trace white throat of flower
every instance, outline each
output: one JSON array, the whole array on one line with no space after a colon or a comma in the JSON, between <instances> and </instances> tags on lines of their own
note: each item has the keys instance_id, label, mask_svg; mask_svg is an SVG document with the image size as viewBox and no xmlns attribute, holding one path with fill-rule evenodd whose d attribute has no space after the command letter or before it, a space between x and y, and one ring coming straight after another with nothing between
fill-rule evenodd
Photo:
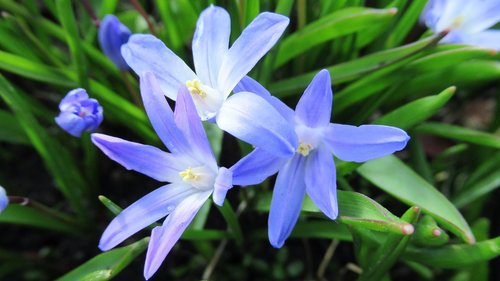
<instances>
[{"instance_id":1,"label":"white throat of flower","mask_svg":"<svg viewBox=\"0 0 500 281\"><path fill-rule=\"evenodd\" d=\"M223 97L221 93L217 90L209 86L204 84L198 79L194 79L192 80L188 80L185 84L191 95L196 106L197 111L200 117L204 121L213 118L217 113L222 105Z\"/></svg>"},{"instance_id":2,"label":"white throat of flower","mask_svg":"<svg viewBox=\"0 0 500 281\"><path fill-rule=\"evenodd\" d=\"M298 137L299 141L299 145L296 152L300 154L305 157L307 156L315 149L320 145L322 137L323 128L313 128L306 126L302 124L296 124L295 131Z\"/></svg>"},{"instance_id":3,"label":"white throat of flower","mask_svg":"<svg viewBox=\"0 0 500 281\"><path fill-rule=\"evenodd\" d=\"M192 167L188 167L184 170L179 173L180 179L184 182L189 184L193 187L200 190L209 190L214 187L215 179L217 174L206 166L204 165L202 166Z\"/></svg>"}]
</instances>

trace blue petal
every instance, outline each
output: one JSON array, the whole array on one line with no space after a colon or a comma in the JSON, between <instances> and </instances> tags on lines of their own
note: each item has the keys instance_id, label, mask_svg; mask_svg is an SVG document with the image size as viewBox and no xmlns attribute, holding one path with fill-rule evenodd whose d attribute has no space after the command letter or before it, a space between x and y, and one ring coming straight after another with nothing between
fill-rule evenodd
<instances>
[{"instance_id":1,"label":"blue petal","mask_svg":"<svg viewBox=\"0 0 500 281\"><path fill-rule=\"evenodd\" d=\"M190 94L185 86L179 92L176 104L174 116L178 128L182 131L189 146L193 152L195 158L202 164L207 164L213 168L214 170L217 169L217 164L213 153L203 127Z\"/></svg>"},{"instance_id":2,"label":"blue petal","mask_svg":"<svg viewBox=\"0 0 500 281\"><path fill-rule=\"evenodd\" d=\"M232 135L257 147L259 147L277 156L285 157L289 157L294 154L298 143L297 137L293 127L268 103L262 98L250 92L241 92L230 97L223 105L216 118L217 123L220 128Z\"/></svg>"},{"instance_id":3,"label":"blue petal","mask_svg":"<svg viewBox=\"0 0 500 281\"><path fill-rule=\"evenodd\" d=\"M200 15L197 25L192 44L193 56L196 72L200 79L206 84L217 90L217 80L220 67L228 49L230 32L230 20L228 12L222 8L213 6L208 6Z\"/></svg>"},{"instance_id":4,"label":"blue petal","mask_svg":"<svg viewBox=\"0 0 500 281\"><path fill-rule=\"evenodd\" d=\"M227 53L223 61L219 72L218 81L219 89L223 95L227 97L236 85L257 63L275 44L286 28L289 22L288 17L273 13L265 12L260 14L245 28L240 36L236 40Z\"/></svg>"},{"instance_id":5,"label":"blue petal","mask_svg":"<svg viewBox=\"0 0 500 281\"><path fill-rule=\"evenodd\" d=\"M83 119L83 118L70 112L61 112L55 119L55 121L58 125L60 127L67 132L72 135L76 137L81 137L82 132L84 131L87 125Z\"/></svg>"},{"instance_id":6,"label":"blue petal","mask_svg":"<svg viewBox=\"0 0 500 281\"><path fill-rule=\"evenodd\" d=\"M146 260L144 270L144 276L147 280L156 272L174 245L179 239L198 211L211 194L209 190L208 192L198 192L184 199L166 219L161 227L155 227L152 232L146 256Z\"/></svg>"},{"instance_id":7,"label":"blue petal","mask_svg":"<svg viewBox=\"0 0 500 281\"><path fill-rule=\"evenodd\" d=\"M146 195L134 203L124 210L116 217L112 221L105 230L99 242L99 248L104 251L113 248L135 233L148 226L175 210L177 206L181 206L183 200L194 194L198 193L198 190L182 184L171 184L159 188Z\"/></svg>"},{"instance_id":8,"label":"blue petal","mask_svg":"<svg viewBox=\"0 0 500 281\"><path fill-rule=\"evenodd\" d=\"M324 142L334 155L340 159L345 161L362 162L391 154L404 148L410 138L405 131L395 127L380 125L363 125L359 127L339 124L332 124L325 130Z\"/></svg>"},{"instance_id":9,"label":"blue petal","mask_svg":"<svg viewBox=\"0 0 500 281\"><path fill-rule=\"evenodd\" d=\"M150 72L145 72L140 78L140 86L144 107L153 127L160 138L172 153L186 154L191 155L191 150L186 139L181 131L177 126L175 122L173 113L161 90L154 74Z\"/></svg>"},{"instance_id":10,"label":"blue petal","mask_svg":"<svg viewBox=\"0 0 500 281\"><path fill-rule=\"evenodd\" d=\"M306 192L319 209L327 216L331 219L335 219L338 215L338 209L336 189L336 170L333 158L330 151L324 146L320 146L312 152L307 158L305 173Z\"/></svg>"},{"instance_id":11,"label":"blue petal","mask_svg":"<svg viewBox=\"0 0 500 281\"><path fill-rule=\"evenodd\" d=\"M468 34L464 36L462 42L468 44L482 47L486 48L490 48L496 50L500 50L500 30L495 30L491 29L493 30L488 30L473 34Z\"/></svg>"},{"instance_id":12,"label":"blue petal","mask_svg":"<svg viewBox=\"0 0 500 281\"><path fill-rule=\"evenodd\" d=\"M214 203L220 206L222 206L228 190L232 188L233 187L232 172L228 169L224 167L221 167L218 172L218 174L216 178L214 187L213 198Z\"/></svg>"},{"instance_id":13,"label":"blue petal","mask_svg":"<svg viewBox=\"0 0 500 281\"><path fill-rule=\"evenodd\" d=\"M264 181L268 177L274 174L284 165L287 160L287 158L278 157L260 148L256 148L256 149L240 160L229 169L233 172L233 184L236 185L245 186L258 184Z\"/></svg>"},{"instance_id":14,"label":"blue petal","mask_svg":"<svg viewBox=\"0 0 500 281\"><path fill-rule=\"evenodd\" d=\"M332 102L332 98L331 79L328 70L321 70L313 79L298 102L295 112L298 118L307 126L313 128L325 126L330 122Z\"/></svg>"},{"instance_id":15,"label":"blue petal","mask_svg":"<svg viewBox=\"0 0 500 281\"><path fill-rule=\"evenodd\" d=\"M101 134L95 133L91 135L92 142L105 154L110 158L130 170L136 171L162 182L174 182L179 180L179 174L187 164L181 157L176 157L155 147L127 141L117 138Z\"/></svg>"},{"instance_id":16,"label":"blue petal","mask_svg":"<svg viewBox=\"0 0 500 281\"><path fill-rule=\"evenodd\" d=\"M481 1L468 1L467 6L463 5L461 11L465 21L459 30L463 30L466 33L471 34L483 31L491 27L500 21L500 1L496 0L483 0Z\"/></svg>"},{"instance_id":17,"label":"blue petal","mask_svg":"<svg viewBox=\"0 0 500 281\"><path fill-rule=\"evenodd\" d=\"M301 154L296 154L279 172L274 189L271 204L268 222L269 240L272 246L276 248L281 248L290 234L298 219L300 212L306 189L304 179L305 159Z\"/></svg>"},{"instance_id":18,"label":"blue petal","mask_svg":"<svg viewBox=\"0 0 500 281\"><path fill-rule=\"evenodd\" d=\"M106 15L100 24L98 32L98 38L101 48L106 56L121 70L128 70L129 68L127 64L123 58L121 54L121 46L127 42L132 33L129 29L125 26L113 15Z\"/></svg>"},{"instance_id":19,"label":"blue petal","mask_svg":"<svg viewBox=\"0 0 500 281\"><path fill-rule=\"evenodd\" d=\"M160 86L166 96L175 100L180 86L186 84L186 81L198 78L193 71L186 65L184 61L167 48L164 43L152 35L142 34L133 34L130 38L127 44L124 44L121 49L122 56L130 67L135 71L137 75L142 76L144 72L153 72L156 76Z\"/></svg>"},{"instance_id":20,"label":"blue petal","mask_svg":"<svg viewBox=\"0 0 500 281\"><path fill-rule=\"evenodd\" d=\"M0 214L7 206L9 201L7 196L6 193L5 189L1 186L0 187Z\"/></svg>"},{"instance_id":21,"label":"blue petal","mask_svg":"<svg viewBox=\"0 0 500 281\"><path fill-rule=\"evenodd\" d=\"M242 92L249 92L254 93L267 100L284 118L292 124L294 122L294 118L295 114L293 110L276 97L272 96L267 89L266 89L259 83L250 77L246 75L236 86L234 90L235 93Z\"/></svg>"},{"instance_id":22,"label":"blue petal","mask_svg":"<svg viewBox=\"0 0 500 281\"><path fill-rule=\"evenodd\" d=\"M62 111L66 111L67 110L76 103L89 99L89 97L85 89L79 88L72 90L66 94L66 95L61 101L59 105L59 109Z\"/></svg>"}]
</instances>

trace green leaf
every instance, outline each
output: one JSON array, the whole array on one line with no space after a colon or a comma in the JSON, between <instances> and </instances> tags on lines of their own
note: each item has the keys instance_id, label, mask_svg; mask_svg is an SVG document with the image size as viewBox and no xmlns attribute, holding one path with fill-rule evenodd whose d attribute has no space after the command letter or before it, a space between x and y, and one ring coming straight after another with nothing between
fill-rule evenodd
<instances>
[{"instance_id":1,"label":"green leaf","mask_svg":"<svg viewBox=\"0 0 500 281\"><path fill-rule=\"evenodd\" d=\"M385 48L391 48L400 44L406 38L409 33L413 28L417 22L421 14L424 7L429 0L416 0L411 2L409 6L399 19L387 38Z\"/></svg>"},{"instance_id":2,"label":"green leaf","mask_svg":"<svg viewBox=\"0 0 500 281\"><path fill-rule=\"evenodd\" d=\"M45 213L30 207L17 204L9 204L5 210L0 214L0 223L6 223L13 224L26 225L41 228L48 229L61 232L80 235L82 234L77 227L66 222L58 219ZM57 212L54 209L53 212Z\"/></svg>"},{"instance_id":3,"label":"green leaf","mask_svg":"<svg viewBox=\"0 0 500 281\"><path fill-rule=\"evenodd\" d=\"M399 127L399 128L407 130L421 123L431 117L449 101L456 91L456 87L449 87L439 94L434 96L424 97L409 103L386 114L374 121L374 124L381 124Z\"/></svg>"},{"instance_id":4,"label":"green leaf","mask_svg":"<svg viewBox=\"0 0 500 281\"><path fill-rule=\"evenodd\" d=\"M499 149L500 147L500 136L495 135L458 126L443 123L429 122L430 123L425 123L415 128L415 132L422 134L429 134L442 137L475 144L494 148Z\"/></svg>"},{"instance_id":5,"label":"green leaf","mask_svg":"<svg viewBox=\"0 0 500 281\"><path fill-rule=\"evenodd\" d=\"M228 200L225 200L222 206L217 206L219 211L220 211L226 221L226 222L231 233L235 239L238 244L241 245L243 244L243 234L240 226L239 221L235 213Z\"/></svg>"},{"instance_id":6,"label":"green leaf","mask_svg":"<svg viewBox=\"0 0 500 281\"><path fill-rule=\"evenodd\" d=\"M396 12L392 9L383 10L355 7L353 8L347 8L330 14L318 20L307 25L302 29L285 38L281 43L274 66L275 69L281 66L290 60L309 49L320 44L339 37L359 31L365 28L374 26L379 24L385 20L391 18Z\"/></svg>"},{"instance_id":7,"label":"green leaf","mask_svg":"<svg viewBox=\"0 0 500 281\"><path fill-rule=\"evenodd\" d=\"M65 31L67 44L68 44L72 58L73 63L76 68L78 77L78 82L80 87L87 88L89 84L88 79L86 60L81 46L78 27L73 9L71 0L56 0L56 6L59 19Z\"/></svg>"},{"instance_id":8,"label":"green leaf","mask_svg":"<svg viewBox=\"0 0 500 281\"><path fill-rule=\"evenodd\" d=\"M455 234L468 243L474 243L475 240L468 224L453 204L440 192L422 178L395 156L392 155L369 161L360 166L357 170L359 174L375 185L408 205L421 207L424 212L432 216L441 225Z\"/></svg>"},{"instance_id":9,"label":"green leaf","mask_svg":"<svg viewBox=\"0 0 500 281\"><path fill-rule=\"evenodd\" d=\"M386 50L343 63L327 67L327 69L330 73L333 85L335 85L347 82L377 70L385 68L408 57L420 52L437 42L439 36L434 36L394 49ZM272 94L281 97L292 94L298 90L304 90L319 70L315 70L305 74L278 81L269 85L269 89ZM397 64L402 67L405 64Z\"/></svg>"},{"instance_id":10,"label":"green leaf","mask_svg":"<svg viewBox=\"0 0 500 281\"><path fill-rule=\"evenodd\" d=\"M463 207L482 196L487 194L500 187L500 170L497 168L500 167L500 161L498 161L500 158L500 153L495 153L497 154L491 158L498 160L494 162L498 163L497 164L496 169L485 175L472 184L468 186L464 186L457 194L457 195L452 198L452 202L459 208Z\"/></svg>"},{"instance_id":11,"label":"green leaf","mask_svg":"<svg viewBox=\"0 0 500 281\"><path fill-rule=\"evenodd\" d=\"M408 225L375 201L364 195L359 193L347 191L343 191L337 190L339 215L336 221L348 225L384 232L404 233L405 229ZM256 208L261 211L269 211L271 199L271 194L269 193L262 196L258 202ZM314 213L322 213L307 195L303 201L302 211Z\"/></svg>"},{"instance_id":12,"label":"green leaf","mask_svg":"<svg viewBox=\"0 0 500 281\"><path fill-rule=\"evenodd\" d=\"M375 281L380 280L387 274L390 269L398 259L405 249L413 232L413 227L410 227L406 235L396 234L392 233L388 234L383 244L370 256L370 260L365 265L362 273L358 280L359 281ZM402 219L407 222L413 224L417 221L420 211L419 207L412 207L403 214Z\"/></svg>"},{"instance_id":13,"label":"green leaf","mask_svg":"<svg viewBox=\"0 0 500 281\"><path fill-rule=\"evenodd\" d=\"M332 239L336 239L344 241L352 241L352 237L347 227L348 226L344 224L340 224L330 221L307 221L301 222L299 221L294 228L290 236L297 238L315 238Z\"/></svg>"},{"instance_id":14,"label":"green leaf","mask_svg":"<svg viewBox=\"0 0 500 281\"><path fill-rule=\"evenodd\" d=\"M0 141L3 141L16 144L21 144L25 145L30 144L30 142L21 126L14 116L10 113L4 110L0 110Z\"/></svg>"},{"instance_id":15,"label":"green leaf","mask_svg":"<svg viewBox=\"0 0 500 281\"><path fill-rule=\"evenodd\" d=\"M25 77L46 83L63 86L71 87L75 87L76 83L70 78L76 78L76 73L69 71L65 71L60 69L47 66L24 58L19 56L0 51L0 69Z\"/></svg>"},{"instance_id":16,"label":"green leaf","mask_svg":"<svg viewBox=\"0 0 500 281\"><path fill-rule=\"evenodd\" d=\"M126 267L126 266L147 248L149 237L148 237L128 246L116 249L100 254L63 276L55 280L58 281L91 280L93 281L110 280Z\"/></svg>"},{"instance_id":17,"label":"green leaf","mask_svg":"<svg viewBox=\"0 0 500 281\"><path fill-rule=\"evenodd\" d=\"M438 248L414 248L408 249L404 255L404 258L409 260L414 261L437 268L461 268L465 266L468 266L494 259L500 255L500 237L496 237L496 238L484 241L471 245L463 244L446 246Z\"/></svg>"}]
</instances>

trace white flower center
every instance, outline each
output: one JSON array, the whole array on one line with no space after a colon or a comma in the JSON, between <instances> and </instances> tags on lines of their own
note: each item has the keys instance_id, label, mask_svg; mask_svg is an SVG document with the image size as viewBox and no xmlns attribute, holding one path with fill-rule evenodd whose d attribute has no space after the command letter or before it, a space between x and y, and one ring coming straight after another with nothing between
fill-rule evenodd
<instances>
[{"instance_id":1,"label":"white flower center","mask_svg":"<svg viewBox=\"0 0 500 281\"><path fill-rule=\"evenodd\" d=\"M207 120L213 117L217 114L221 107L223 102L223 97L221 93L217 90L209 86L204 84L198 79L186 81L186 86L190 93L196 106L197 111L200 117L203 121Z\"/></svg>"},{"instance_id":2,"label":"white flower center","mask_svg":"<svg viewBox=\"0 0 500 281\"><path fill-rule=\"evenodd\" d=\"M207 167L203 165L203 166L194 167L189 167L178 173L183 182L188 183L195 188L202 190L208 190L213 188L215 183L216 173Z\"/></svg>"},{"instance_id":3,"label":"white flower center","mask_svg":"<svg viewBox=\"0 0 500 281\"><path fill-rule=\"evenodd\" d=\"M312 151L318 147L321 141L322 137L322 128L311 128L300 123L295 125L295 131L298 137L299 141L299 145L296 152L304 156L308 156Z\"/></svg>"}]
</instances>

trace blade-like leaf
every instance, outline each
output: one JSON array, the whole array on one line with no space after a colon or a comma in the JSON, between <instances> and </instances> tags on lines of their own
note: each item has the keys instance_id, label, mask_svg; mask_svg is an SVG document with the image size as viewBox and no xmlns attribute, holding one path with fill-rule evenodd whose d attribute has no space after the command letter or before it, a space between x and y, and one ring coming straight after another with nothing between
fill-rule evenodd
<instances>
[{"instance_id":1,"label":"blade-like leaf","mask_svg":"<svg viewBox=\"0 0 500 281\"><path fill-rule=\"evenodd\" d=\"M307 25L302 29L285 38L280 45L279 51L273 68L278 68L290 60L309 49L320 44L341 36L357 32L365 28L379 24L385 20L390 18L394 15L396 11L392 9L383 10L355 7L353 8L348 8L335 12Z\"/></svg>"},{"instance_id":2,"label":"blade-like leaf","mask_svg":"<svg viewBox=\"0 0 500 281\"><path fill-rule=\"evenodd\" d=\"M453 204L441 193L417 174L410 168L395 156L392 155L385 157L369 161L360 166L357 170L359 174L375 185L408 205L417 206L421 207L424 212L432 216L441 225L455 234L468 243L474 243L475 239L468 224Z\"/></svg>"},{"instance_id":3,"label":"blade-like leaf","mask_svg":"<svg viewBox=\"0 0 500 281\"><path fill-rule=\"evenodd\" d=\"M441 123L431 122L420 125L414 129L417 133L430 134L442 137L471 143L494 148L499 149L500 147L500 137L495 135L458 126Z\"/></svg>"},{"instance_id":4,"label":"blade-like leaf","mask_svg":"<svg viewBox=\"0 0 500 281\"><path fill-rule=\"evenodd\" d=\"M384 232L391 232L400 234L405 232L408 224L397 217L375 201L364 195L359 193L339 190L337 191L339 210L339 218L335 221L348 225ZM260 199L256 207L259 210L268 212L269 210L271 198L271 194L265 194ZM306 196L303 203L302 211L316 213L322 213L312 201L309 197Z\"/></svg>"},{"instance_id":5,"label":"blade-like leaf","mask_svg":"<svg viewBox=\"0 0 500 281\"><path fill-rule=\"evenodd\" d=\"M63 276L57 279L57 281L91 280L98 281L110 280L128 265L131 261L145 250L148 244L149 238L148 237L128 246L116 249L100 254Z\"/></svg>"}]
</instances>

